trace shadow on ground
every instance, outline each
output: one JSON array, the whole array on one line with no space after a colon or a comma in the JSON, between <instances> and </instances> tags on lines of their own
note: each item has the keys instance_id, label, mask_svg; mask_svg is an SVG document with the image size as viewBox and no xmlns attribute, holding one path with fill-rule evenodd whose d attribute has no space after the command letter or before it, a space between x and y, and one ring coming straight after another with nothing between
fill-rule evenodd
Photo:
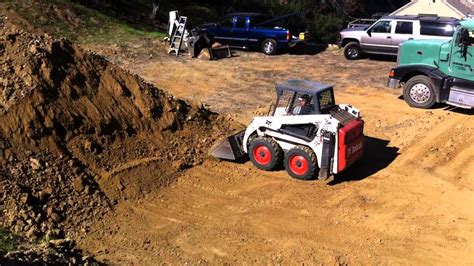
<instances>
[{"instance_id":1,"label":"shadow on ground","mask_svg":"<svg viewBox=\"0 0 474 266\"><path fill-rule=\"evenodd\" d=\"M366 56L368 57L367 58L371 59L369 60L379 61L396 62L397 60L397 56L392 55L371 54Z\"/></svg>"},{"instance_id":2,"label":"shadow on ground","mask_svg":"<svg viewBox=\"0 0 474 266\"><path fill-rule=\"evenodd\" d=\"M296 55L315 55L324 51L325 51L328 46L326 44L306 43L305 44L301 44L297 45L289 50L287 54Z\"/></svg>"},{"instance_id":3,"label":"shadow on ground","mask_svg":"<svg viewBox=\"0 0 474 266\"><path fill-rule=\"evenodd\" d=\"M448 105L444 103L436 103L435 105L428 109L426 110L435 109L442 109L446 111L449 111L461 114L469 115L473 115L474 113L474 109L466 109L454 106ZM401 95L397 98L400 100L404 101L404 99L403 95Z\"/></svg>"},{"instance_id":4,"label":"shadow on ground","mask_svg":"<svg viewBox=\"0 0 474 266\"><path fill-rule=\"evenodd\" d=\"M470 115L474 115L474 109L465 109L453 106L445 105L444 106L444 110L453 112L461 114Z\"/></svg>"},{"instance_id":5,"label":"shadow on ground","mask_svg":"<svg viewBox=\"0 0 474 266\"><path fill-rule=\"evenodd\" d=\"M371 137L366 137L364 155L362 159L354 165L345 171L340 174L336 175L333 180L328 183L328 185L336 185L343 182L356 181L362 180L372 175L385 168L392 163L399 154L399 147L388 147L389 141Z\"/></svg>"}]
</instances>

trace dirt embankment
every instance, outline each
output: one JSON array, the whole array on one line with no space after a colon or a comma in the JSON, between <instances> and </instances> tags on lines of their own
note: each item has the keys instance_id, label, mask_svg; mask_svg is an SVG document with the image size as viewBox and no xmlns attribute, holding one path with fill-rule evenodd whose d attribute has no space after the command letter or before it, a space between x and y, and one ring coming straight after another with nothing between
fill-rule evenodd
<instances>
[{"instance_id":1,"label":"dirt embankment","mask_svg":"<svg viewBox=\"0 0 474 266\"><path fill-rule=\"evenodd\" d=\"M223 132L233 128L227 119L218 117L200 106L176 98L111 63L99 56L76 47L66 40L56 40L47 35L37 36L24 31L12 25L2 15L0 22L0 162L1 224L15 232L33 238L45 237L50 238L79 237L88 231L88 227L93 220L100 219L120 200L137 198L146 192L168 183L183 169L201 163L210 144Z\"/></svg>"}]
</instances>

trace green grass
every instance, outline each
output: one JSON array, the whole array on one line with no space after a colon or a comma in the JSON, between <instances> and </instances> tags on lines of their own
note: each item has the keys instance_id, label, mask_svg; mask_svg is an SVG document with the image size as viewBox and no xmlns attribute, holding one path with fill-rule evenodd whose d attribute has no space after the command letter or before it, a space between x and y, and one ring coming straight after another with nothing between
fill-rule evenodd
<instances>
[{"instance_id":1,"label":"green grass","mask_svg":"<svg viewBox=\"0 0 474 266\"><path fill-rule=\"evenodd\" d=\"M157 38L163 38L166 33L143 23L136 23L136 25L132 25L122 20L110 16L67 0L51 0L47 1L43 0L32 4L27 1L7 1L6 5L17 12L20 16L27 20L32 26L41 28L57 37L65 37L81 44L93 44L91 43L104 44L126 42L136 39Z\"/></svg>"},{"instance_id":2,"label":"green grass","mask_svg":"<svg viewBox=\"0 0 474 266\"><path fill-rule=\"evenodd\" d=\"M14 236L3 228L0 228L0 251L8 252L11 251L15 250L17 247L17 246L14 240Z\"/></svg>"}]
</instances>

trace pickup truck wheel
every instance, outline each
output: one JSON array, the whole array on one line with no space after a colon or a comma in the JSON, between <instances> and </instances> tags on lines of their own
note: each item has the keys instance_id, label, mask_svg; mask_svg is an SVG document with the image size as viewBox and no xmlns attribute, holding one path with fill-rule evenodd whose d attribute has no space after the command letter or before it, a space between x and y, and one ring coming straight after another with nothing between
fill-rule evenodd
<instances>
[{"instance_id":1,"label":"pickup truck wheel","mask_svg":"<svg viewBox=\"0 0 474 266\"><path fill-rule=\"evenodd\" d=\"M282 163L283 159L283 150L276 141L271 138L257 137L250 143L249 151L249 155L250 159L255 166L260 169L268 171L275 170Z\"/></svg>"},{"instance_id":2,"label":"pickup truck wheel","mask_svg":"<svg viewBox=\"0 0 474 266\"><path fill-rule=\"evenodd\" d=\"M312 150L308 147L304 146L296 146L288 151L285 156L284 164L286 170L291 177L298 179L304 180L308 180L315 179L319 169L316 156Z\"/></svg>"},{"instance_id":3,"label":"pickup truck wheel","mask_svg":"<svg viewBox=\"0 0 474 266\"><path fill-rule=\"evenodd\" d=\"M344 49L344 54L347 60L356 60L361 58L363 54L359 43L355 42L351 42L347 44L346 45Z\"/></svg>"},{"instance_id":4,"label":"pickup truck wheel","mask_svg":"<svg viewBox=\"0 0 474 266\"><path fill-rule=\"evenodd\" d=\"M275 55L277 51L277 44L275 40L271 39L266 39L262 42L261 49L262 47L262 52L267 55Z\"/></svg>"},{"instance_id":5,"label":"pickup truck wheel","mask_svg":"<svg viewBox=\"0 0 474 266\"><path fill-rule=\"evenodd\" d=\"M403 95L404 99L410 107L422 108L427 109L432 107L435 103L435 89L434 91L435 86L429 77L423 75L419 75L409 79L406 83L404 88Z\"/></svg>"}]
</instances>

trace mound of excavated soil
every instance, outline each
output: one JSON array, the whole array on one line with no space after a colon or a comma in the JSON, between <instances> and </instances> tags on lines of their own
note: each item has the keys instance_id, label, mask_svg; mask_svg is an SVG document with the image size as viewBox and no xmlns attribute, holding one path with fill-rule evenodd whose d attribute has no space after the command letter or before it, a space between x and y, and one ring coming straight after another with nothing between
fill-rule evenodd
<instances>
[{"instance_id":1,"label":"mound of excavated soil","mask_svg":"<svg viewBox=\"0 0 474 266\"><path fill-rule=\"evenodd\" d=\"M0 210L2 214L0 221L7 228L30 237L77 237L87 232L89 224L94 218L99 219L119 200L134 199L173 180L179 171L202 162L208 148L215 139L233 129L232 123L211 113L202 107L177 99L168 93L146 83L140 78L112 64L103 58L80 49L64 39L56 40L47 35L37 36L17 29L0 16L0 161Z\"/></svg>"}]
</instances>

